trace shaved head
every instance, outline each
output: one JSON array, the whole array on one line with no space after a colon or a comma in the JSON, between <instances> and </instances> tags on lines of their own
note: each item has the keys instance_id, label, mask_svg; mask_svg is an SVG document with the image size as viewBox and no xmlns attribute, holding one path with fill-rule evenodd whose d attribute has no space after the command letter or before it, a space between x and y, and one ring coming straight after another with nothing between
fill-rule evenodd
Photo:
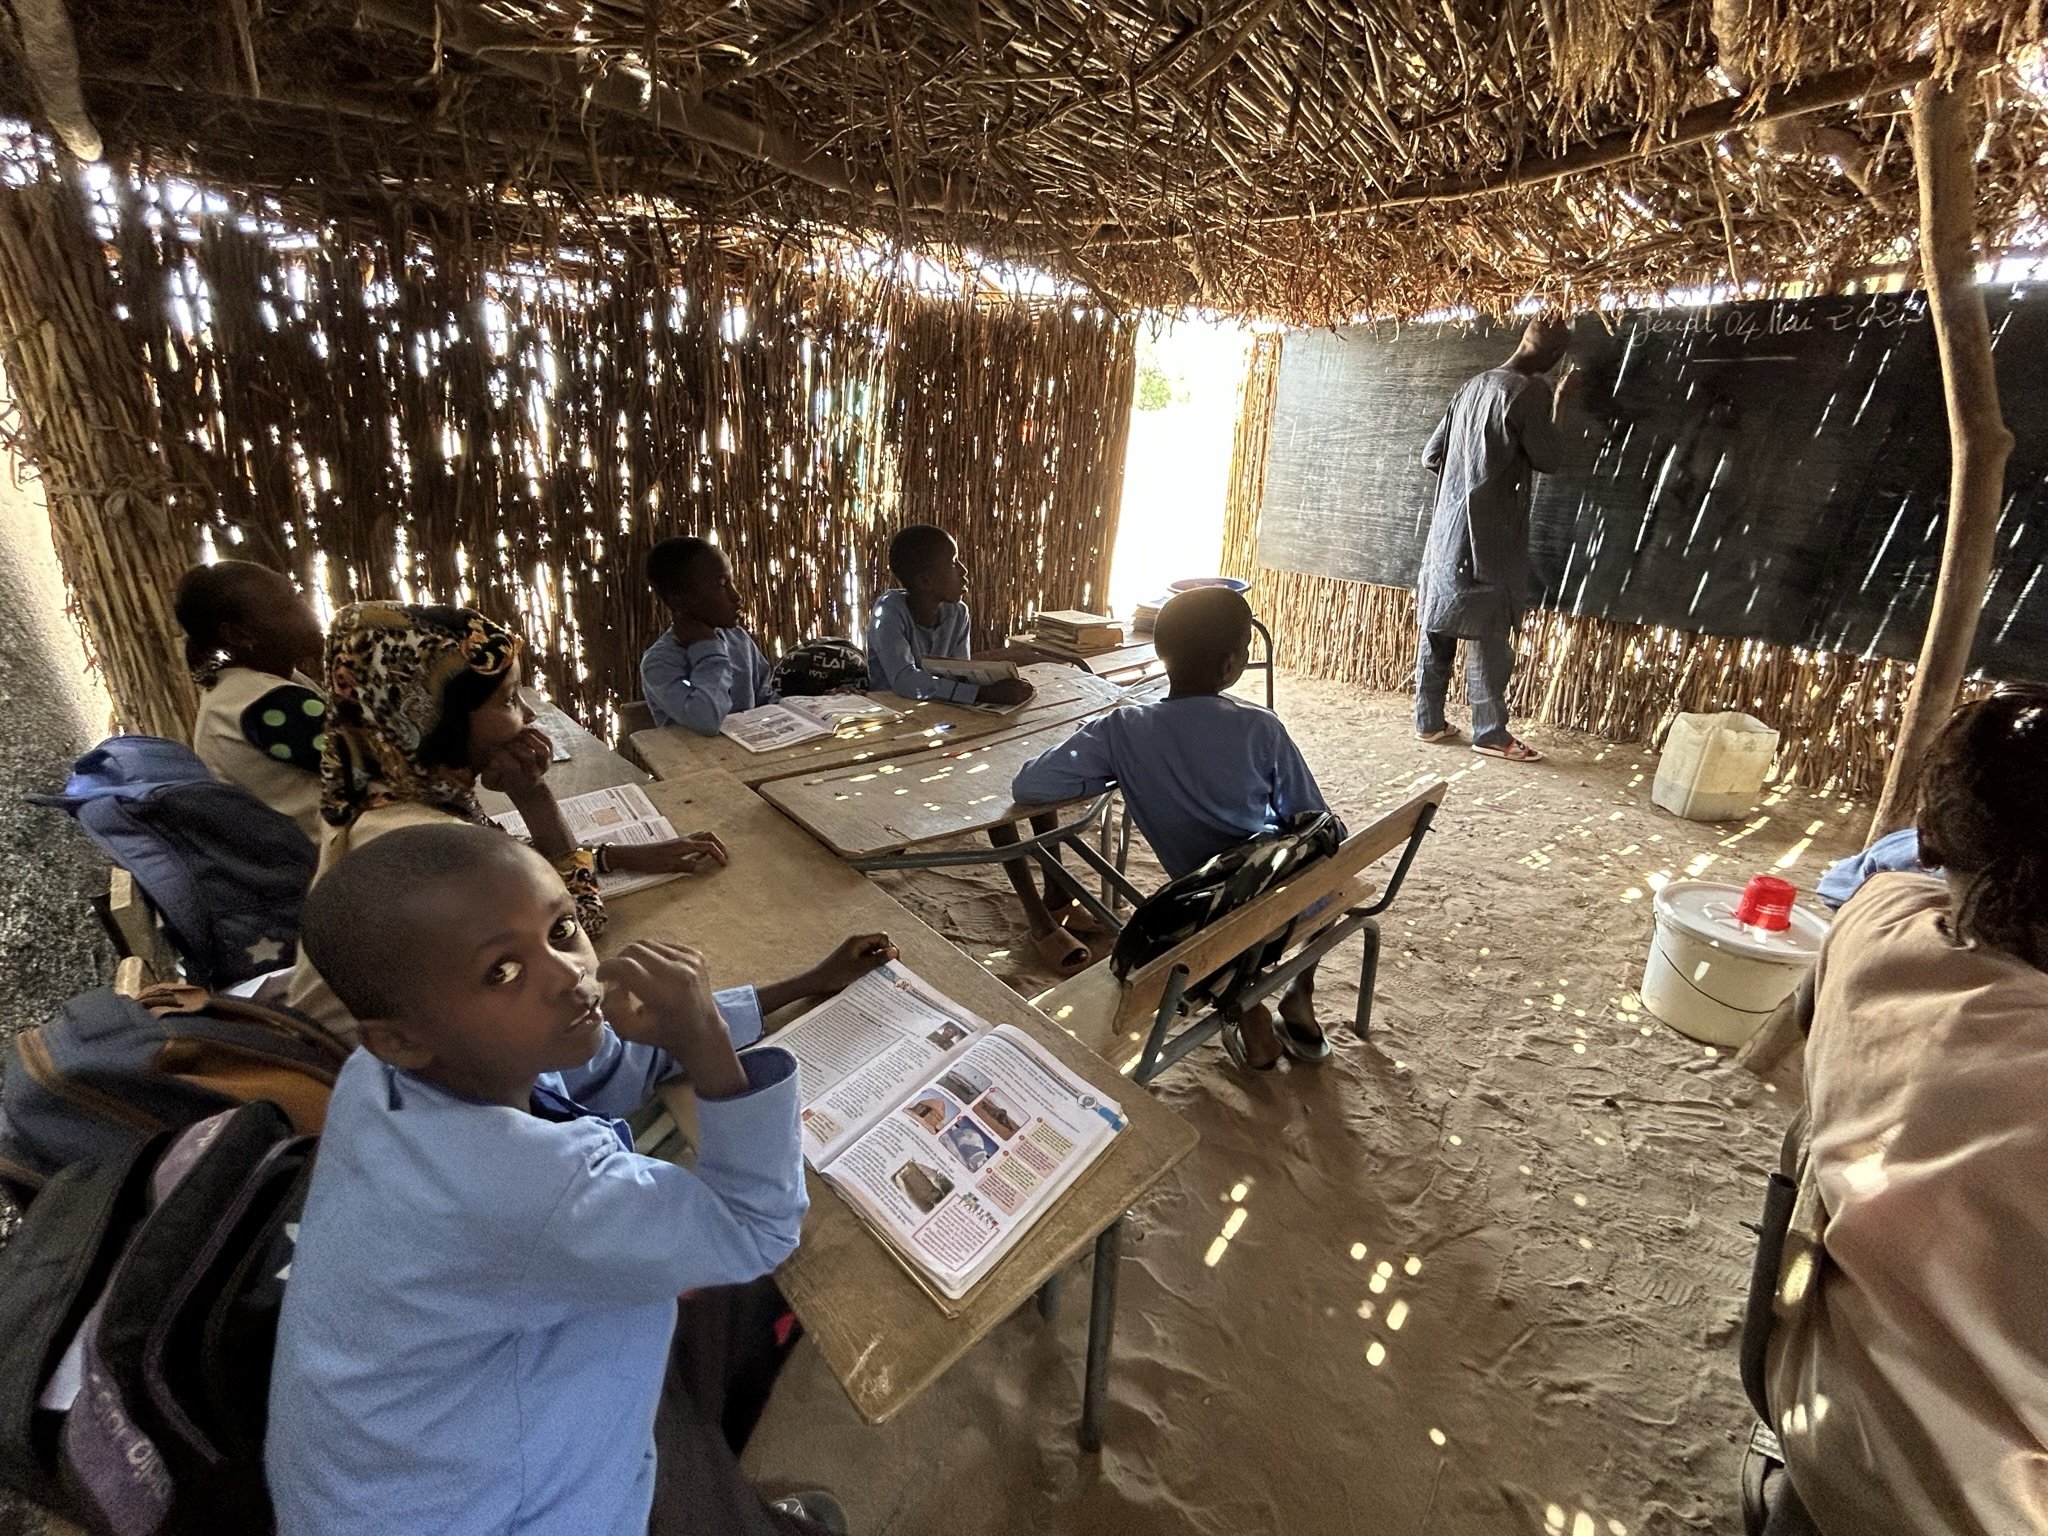
<instances>
[{"instance_id":1,"label":"shaved head","mask_svg":"<svg viewBox=\"0 0 2048 1536\"><path fill-rule=\"evenodd\" d=\"M344 1006L360 1021L402 1017L421 975L442 956L432 915L464 904L480 877L536 864L554 880L554 872L539 855L502 831L450 819L445 824L399 828L353 849L314 883L301 910L301 949Z\"/></svg>"},{"instance_id":2,"label":"shaved head","mask_svg":"<svg viewBox=\"0 0 2048 1536\"><path fill-rule=\"evenodd\" d=\"M1161 610L1154 626L1154 646L1176 684L1211 682L1227 669L1240 648L1248 647L1252 631L1252 611L1244 595L1227 587L1200 587L1174 596Z\"/></svg>"}]
</instances>

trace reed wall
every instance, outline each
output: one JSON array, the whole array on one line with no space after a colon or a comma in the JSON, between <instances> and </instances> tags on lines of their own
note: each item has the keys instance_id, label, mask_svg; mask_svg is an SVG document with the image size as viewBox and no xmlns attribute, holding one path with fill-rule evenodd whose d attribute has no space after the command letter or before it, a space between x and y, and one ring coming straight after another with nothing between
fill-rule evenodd
<instances>
[{"instance_id":1,"label":"reed wall","mask_svg":"<svg viewBox=\"0 0 2048 1536\"><path fill-rule=\"evenodd\" d=\"M286 226L263 205L124 173L97 196L52 161L26 165L0 197L0 349L22 405L21 448L43 476L75 601L124 722L175 736L193 707L169 610L170 584L206 547L285 569L331 604L374 595L469 604L521 625L549 691L573 713L600 727L637 691L637 657L665 622L639 575L646 549L675 532L709 533L728 551L765 649L820 635L860 635L866 604L884 584L886 540L903 521L936 521L962 538L980 639L996 637L1040 607L1098 606L1105 598L1135 363L1133 322L1087 305L925 292L842 253L780 246L741 247L649 219L512 247L432 224Z\"/></svg>"}]
</instances>

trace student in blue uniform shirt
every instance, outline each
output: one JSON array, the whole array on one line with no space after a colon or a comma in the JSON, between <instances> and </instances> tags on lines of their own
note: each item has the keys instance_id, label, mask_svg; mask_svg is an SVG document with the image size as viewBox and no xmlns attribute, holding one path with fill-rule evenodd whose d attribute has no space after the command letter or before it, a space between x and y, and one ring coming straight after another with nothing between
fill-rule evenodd
<instances>
[{"instance_id":1,"label":"student in blue uniform shirt","mask_svg":"<svg viewBox=\"0 0 2048 1536\"><path fill-rule=\"evenodd\" d=\"M489 828L455 824L401 828L347 855L312 889L304 908L302 945L360 1023L362 1046L346 1061L333 1090L283 1305L272 1381L265 1463L282 1536L409 1531L607 1536L663 1532L766 1533L815 1529L768 1507L740 1478L720 1396L766 1401L763 1381L719 1378L728 1358L771 1376L780 1355L725 1332L719 1362L670 1360L680 1292L712 1286L685 1305L714 1308L768 1274L796 1245L805 1208L794 1059L775 1047L735 1054L760 1037L764 1012L840 986L893 954L881 934L850 940L815 970L777 986L711 993L700 955L674 944L631 944L600 967L561 879L539 854ZM697 1092L702 1151L694 1171L637 1155L621 1116L680 1070ZM694 1381L694 1398L677 1402L677 1380Z\"/></svg>"},{"instance_id":2,"label":"student in blue uniform shirt","mask_svg":"<svg viewBox=\"0 0 2048 1536\"><path fill-rule=\"evenodd\" d=\"M890 542L889 563L900 586L883 594L874 607L867 633L871 688L912 699L1004 706L1028 702L1034 691L1029 681L1018 677L981 685L931 672L921 664L928 659L970 659L970 613L962 600L968 576L954 539L935 525L915 524L901 529ZM1065 901L1048 880L1042 892L1031 862L1023 857L1002 865L1025 915L1034 952L1058 976L1074 975L1107 952L1090 946L1108 939L1100 924L1075 903ZM990 840L1000 847L1021 840L1015 824L991 829ZM1030 819L1033 831L1042 834L1058 826L1058 813L1042 813ZM1008 659L1007 651L984 652L984 659Z\"/></svg>"},{"instance_id":3,"label":"student in blue uniform shirt","mask_svg":"<svg viewBox=\"0 0 2048 1536\"><path fill-rule=\"evenodd\" d=\"M1245 839L1274 830L1298 813L1328 810L1318 786L1284 725L1273 712L1225 695L1241 676L1249 659L1253 615L1243 595L1224 588L1202 588L1175 596L1159 613L1153 641L1170 679L1170 695L1161 702L1115 709L1086 723L1069 739L1026 764L1015 777L1011 793L1021 802L1048 802L1097 793L1112 783L1120 787L1131 816L1170 878L1178 878ZM1301 975L1282 999L1278 1013L1298 1059L1322 1059L1328 1044L1313 1012L1313 967ZM1262 1006L1247 1013L1242 1030L1248 1058L1261 1071L1277 1063L1282 1047Z\"/></svg>"},{"instance_id":4,"label":"student in blue uniform shirt","mask_svg":"<svg viewBox=\"0 0 2048 1536\"><path fill-rule=\"evenodd\" d=\"M641 663L642 694L658 726L680 725L703 736L716 736L727 714L778 701L769 662L749 633L740 626L741 598L724 555L716 546L698 537L675 537L658 542L647 556L646 573L649 584L671 613L673 623L644 653Z\"/></svg>"},{"instance_id":5,"label":"student in blue uniform shirt","mask_svg":"<svg viewBox=\"0 0 2048 1536\"><path fill-rule=\"evenodd\" d=\"M914 524L901 529L890 542L889 565L900 585L884 593L875 604L866 634L871 688L913 699L1005 706L1027 702L1033 693L1029 681L1011 678L982 686L929 672L919 664L927 658L965 660L972 656L970 612L962 600L968 576L954 539L933 524Z\"/></svg>"}]
</instances>

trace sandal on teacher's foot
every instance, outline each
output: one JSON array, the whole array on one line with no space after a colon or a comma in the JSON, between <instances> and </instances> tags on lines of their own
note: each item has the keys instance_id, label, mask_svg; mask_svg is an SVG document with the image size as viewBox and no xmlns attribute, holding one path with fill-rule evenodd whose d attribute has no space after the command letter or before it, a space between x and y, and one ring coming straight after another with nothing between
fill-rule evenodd
<instances>
[{"instance_id":1,"label":"sandal on teacher's foot","mask_svg":"<svg viewBox=\"0 0 2048 1536\"><path fill-rule=\"evenodd\" d=\"M1094 958L1089 946L1063 927L1055 925L1049 932L1032 936L1032 945L1043 962L1062 977L1070 977L1089 967Z\"/></svg>"},{"instance_id":2,"label":"sandal on teacher's foot","mask_svg":"<svg viewBox=\"0 0 2048 1536\"><path fill-rule=\"evenodd\" d=\"M1446 725L1432 732L1416 732L1417 740L1425 744L1436 745L1444 745L1455 744L1463 739L1462 734L1456 726Z\"/></svg>"},{"instance_id":3,"label":"sandal on teacher's foot","mask_svg":"<svg viewBox=\"0 0 2048 1536\"><path fill-rule=\"evenodd\" d=\"M1312 1035L1287 1017L1282 1010L1276 1016L1274 1026L1276 1036L1287 1055L1302 1063L1312 1065L1327 1061L1332 1053L1332 1047L1326 1033L1318 1023Z\"/></svg>"},{"instance_id":4,"label":"sandal on teacher's foot","mask_svg":"<svg viewBox=\"0 0 2048 1536\"><path fill-rule=\"evenodd\" d=\"M1479 754L1519 763L1532 763L1544 761L1544 754L1535 748L1513 737L1509 737L1502 741L1473 744L1471 750Z\"/></svg>"},{"instance_id":5,"label":"sandal on teacher's foot","mask_svg":"<svg viewBox=\"0 0 2048 1536\"><path fill-rule=\"evenodd\" d=\"M1240 1018L1226 1018L1221 1029L1222 1039L1227 1053L1239 1068L1268 1074L1277 1068L1285 1050L1276 1037L1276 1048L1271 1058L1263 1062L1255 1062L1250 1058ZM1243 1011L1243 1020L1265 1019L1267 1032L1271 1033L1271 1012L1262 1002Z\"/></svg>"}]
</instances>

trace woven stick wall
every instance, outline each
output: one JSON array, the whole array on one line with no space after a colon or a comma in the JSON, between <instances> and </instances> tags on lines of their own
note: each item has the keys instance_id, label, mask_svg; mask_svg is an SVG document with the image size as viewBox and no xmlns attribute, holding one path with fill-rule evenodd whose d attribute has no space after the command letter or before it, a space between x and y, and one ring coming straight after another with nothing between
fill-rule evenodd
<instances>
[{"instance_id":1,"label":"woven stick wall","mask_svg":"<svg viewBox=\"0 0 2048 1536\"><path fill-rule=\"evenodd\" d=\"M186 538L168 510L170 492L163 463L152 447L160 435L154 404L113 314L112 285L104 262L75 258L94 244L77 198L41 182L0 193L0 349L19 414L15 432L41 473L55 545L90 652L131 728L182 737L191 718L192 690L175 643L133 644L138 631L154 637L176 632L170 606L173 584L187 565Z\"/></svg>"},{"instance_id":2,"label":"woven stick wall","mask_svg":"<svg viewBox=\"0 0 2048 1536\"><path fill-rule=\"evenodd\" d=\"M31 207L58 230L39 253L45 266L91 297L57 322L97 349L76 404L28 372L16 387L39 397L25 449L57 483L125 484L95 454L159 466L137 495L161 515L173 556L128 579L125 542L106 536L113 573L80 555L93 535L118 531L88 508L67 557L125 718L158 726L188 712L163 583L203 542L288 570L335 602L386 594L471 604L522 623L553 694L594 725L637 690L637 656L664 623L638 572L652 541L680 531L712 532L730 553L757 633L771 651L812 634L859 634L890 530L930 515L965 534L987 633L1036 610L1093 601L1106 583L1134 364L1134 327L1091 308L934 297L800 251L738 251L655 223L514 251L456 237L266 226L247 207L193 218L170 185L117 176L110 247L93 238L74 191L47 167L32 187L8 195L4 229L18 231ZM101 396L128 401L147 429L66 433L64 422L102 420ZM43 303L29 273L1 268L9 317ZM29 361L31 334L16 324L6 342L10 369Z\"/></svg>"},{"instance_id":3,"label":"woven stick wall","mask_svg":"<svg viewBox=\"0 0 2048 1536\"><path fill-rule=\"evenodd\" d=\"M1677 711L1745 710L1780 731L1776 770L1778 781L1848 796L1873 796L1881 788L1912 664L1789 647L1537 610L1520 633L1510 701L1517 716L1622 742L1656 743ZM1257 563L1258 514L1264 498L1264 463L1283 339L1271 335L1258 341L1245 387L1226 512L1225 570L1253 582L1252 600L1274 633L1282 663L1308 674L1399 693L1413 688L1417 636L1414 597L1408 590L1267 568ZM1454 679L1453 696L1463 699L1462 679Z\"/></svg>"}]
</instances>

